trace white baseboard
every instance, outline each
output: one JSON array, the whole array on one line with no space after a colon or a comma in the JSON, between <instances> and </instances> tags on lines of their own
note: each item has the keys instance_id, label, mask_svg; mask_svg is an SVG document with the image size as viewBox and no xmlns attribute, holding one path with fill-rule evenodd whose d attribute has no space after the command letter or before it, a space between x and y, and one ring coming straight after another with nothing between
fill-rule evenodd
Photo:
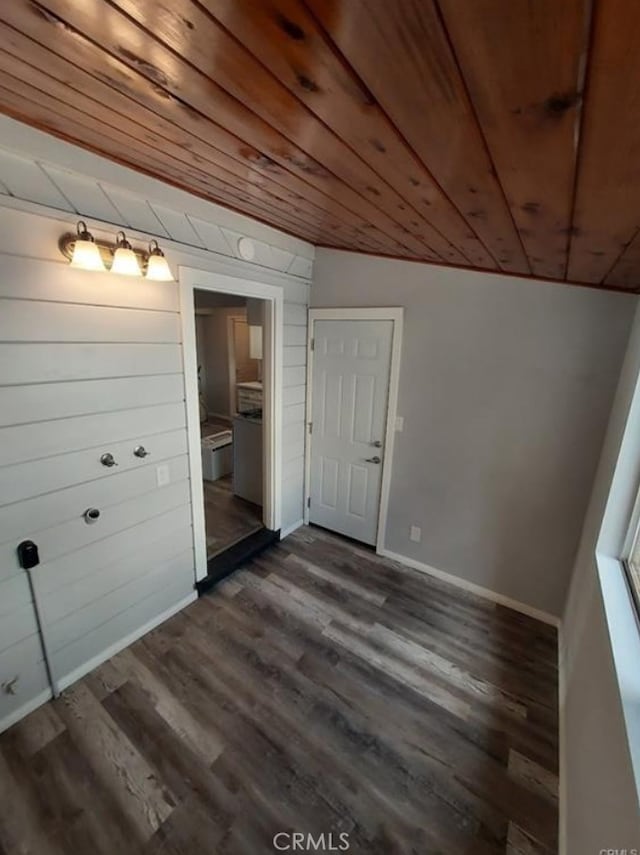
<instances>
[{"instance_id":1,"label":"white baseboard","mask_svg":"<svg viewBox=\"0 0 640 855\"><path fill-rule=\"evenodd\" d=\"M285 538L296 530L304 525L304 520L300 519L294 523L285 528L286 529L281 530L280 537L281 540L285 539Z\"/></svg>"},{"instance_id":2,"label":"white baseboard","mask_svg":"<svg viewBox=\"0 0 640 855\"><path fill-rule=\"evenodd\" d=\"M560 627L560 618L495 592L447 572L442 571L414 559L398 554L387 549L378 550L379 555L390 559L477 595L486 599L514 610L545 623L556 627Z\"/></svg>"},{"instance_id":3,"label":"white baseboard","mask_svg":"<svg viewBox=\"0 0 640 855\"><path fill-rule=\"evenodd\" d=\"M52 693L50 689L46 689L20 707L9 714L0 720L0 734L34 711L52 698Z\"/></svg>"},{"instance_id":4,"label":"white baseboard","mask_svg":"<svg viewBox=\"0 0 640 855\"><path fill-rule=\"evenodd\" d=\"M127 647L196 600L198 596L195 591L186 597L115 643L100 653L57 681L59 691L64 690L101 664Z\"/></svg>"}]
</instances>

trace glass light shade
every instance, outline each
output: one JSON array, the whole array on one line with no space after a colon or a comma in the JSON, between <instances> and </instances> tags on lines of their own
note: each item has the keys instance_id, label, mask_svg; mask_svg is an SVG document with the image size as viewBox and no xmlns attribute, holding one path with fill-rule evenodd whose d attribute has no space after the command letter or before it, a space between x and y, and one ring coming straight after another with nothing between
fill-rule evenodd
<instances>
[{"instance_id":1,"label":"glass light shade","mask_svg":"<svg viewBox=\"0 0 640 855\"><path fill-rule=\"evenodd\" d=\"M249 330L249 354L251 359L256 359L261 360L263 357L263 331L261 326L250 325L248 328Z\"/></svg>"},{"instance_id":2,"label":"glass light shade","mask_svg":"<svg viewBox=\"0 0 640 855\"><path fill-rule=\"evenodd\" d=\"M161 281L173 281L173 276L165 257L161 254L151 254L148 259L148 263L146 277L148 280Z\"/></svg>"},{"instance_id":3,"label":"glass light shade","mask_svg":"<svg viewBox=\"0 0 640 855\"><path fill-rule=\"evenodd\" d=\"M80 268L85 270L102 271L106 271L98 246L91 240L78 238L75 242L71 262L72 267Z\"/></svg>"},{"instance_id":4,"label":"glass light shade","mask_svg":"<svg viewBox=\"0 0 640 855\"><path fill-rule=\"evenodd\" d=\"M131 276L141 276L142 274L137 258L132 249L120 246L115 250L111 271L113 273Z\"/></svg>"}]
</instances>

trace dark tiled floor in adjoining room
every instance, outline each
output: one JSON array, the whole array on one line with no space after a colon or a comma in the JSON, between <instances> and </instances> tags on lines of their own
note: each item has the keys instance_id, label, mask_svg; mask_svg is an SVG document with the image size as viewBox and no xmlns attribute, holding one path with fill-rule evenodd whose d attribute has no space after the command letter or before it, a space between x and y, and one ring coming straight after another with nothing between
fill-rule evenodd
<instances>
[{"instance_id":1,"label":"dark tiled floor in adjoining room","mask_svg":"<svg viewBox=\"0 0 640 855\"><path fill-rule=\"evenodd\" d=\"M557 682L555 629L378 557L319 530L304 528L225 581L221 586L148 635L0 737L0 852L38 855L140 853L197 855L274 853L273 835L294 830L315 835L348 833L350 853L436 855L548 855L557 851Z\"/></svg>"}]
</instances>

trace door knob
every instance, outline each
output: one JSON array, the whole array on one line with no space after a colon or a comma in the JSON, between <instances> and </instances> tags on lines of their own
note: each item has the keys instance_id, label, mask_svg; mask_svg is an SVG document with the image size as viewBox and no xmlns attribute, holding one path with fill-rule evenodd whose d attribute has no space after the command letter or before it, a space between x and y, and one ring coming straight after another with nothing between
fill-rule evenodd
<instances>
[{"instance_id":1,"label":"door knob","mask_svg":"<svg viewBox=\"0 0 640 855\"><path fill-rule=\"evenodd\" d=\"M382 443L380 440L376 440L371 443L373 447L380 448L382 447Z\"/></svg>"},{"instance_id":2,"label":"door knob","mask_svg":"<svg viewBox=\"0 0 640 855\"><path fill-rule=\"evenodd\" d=\"M150 454L144 447L145 446L140 445L135 448L133 454L134 452L134 455L140 458L144 458Z\"/></svg>"},{"instance_id":3,"label":"door knob","mask_svg":"<svg viewBox=\"0 0 640 855\"><path fill-rule=\"evenodd\" d=\"M365 459L365 462L371 462L369 463L379 464L381 463L381 459L378 455L374 456L375 457Z\"/></svg>"},{"instance_id":4,"label":"door knob","mask_svg":"<svg viewBox=\"0 0 640 855\"><path fill-rule=\"evenodd\" d=\"M101 455L100 460L101 464L106 467L112 467L118 465L114 458L113 454L109 453L105 453Z\"/></svg>"}]
</instances>

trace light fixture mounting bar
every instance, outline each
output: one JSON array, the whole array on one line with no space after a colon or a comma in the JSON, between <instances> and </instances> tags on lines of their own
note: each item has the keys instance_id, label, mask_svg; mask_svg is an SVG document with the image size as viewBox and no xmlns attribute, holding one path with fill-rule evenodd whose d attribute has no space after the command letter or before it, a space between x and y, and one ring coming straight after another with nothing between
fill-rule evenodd
<instances>
[{"instance_id":1,"label":"light fixture mounting bar","mask_svg":"<svg viewBox=\"0 0 640 855\"><path fill-rule=\"evenodd\" d=\"M95 239L94 242L98 248L101 257L107 270L110 270L112 264L115 251L117 247L116 243ZM58 244L61 253L68 261L72 261L73 253L78 234L69 232L60 237ZM132 247L133 251L137 258L143 274L146 270L149 256L148 252Z\"/></svg>"}]
</instances>

